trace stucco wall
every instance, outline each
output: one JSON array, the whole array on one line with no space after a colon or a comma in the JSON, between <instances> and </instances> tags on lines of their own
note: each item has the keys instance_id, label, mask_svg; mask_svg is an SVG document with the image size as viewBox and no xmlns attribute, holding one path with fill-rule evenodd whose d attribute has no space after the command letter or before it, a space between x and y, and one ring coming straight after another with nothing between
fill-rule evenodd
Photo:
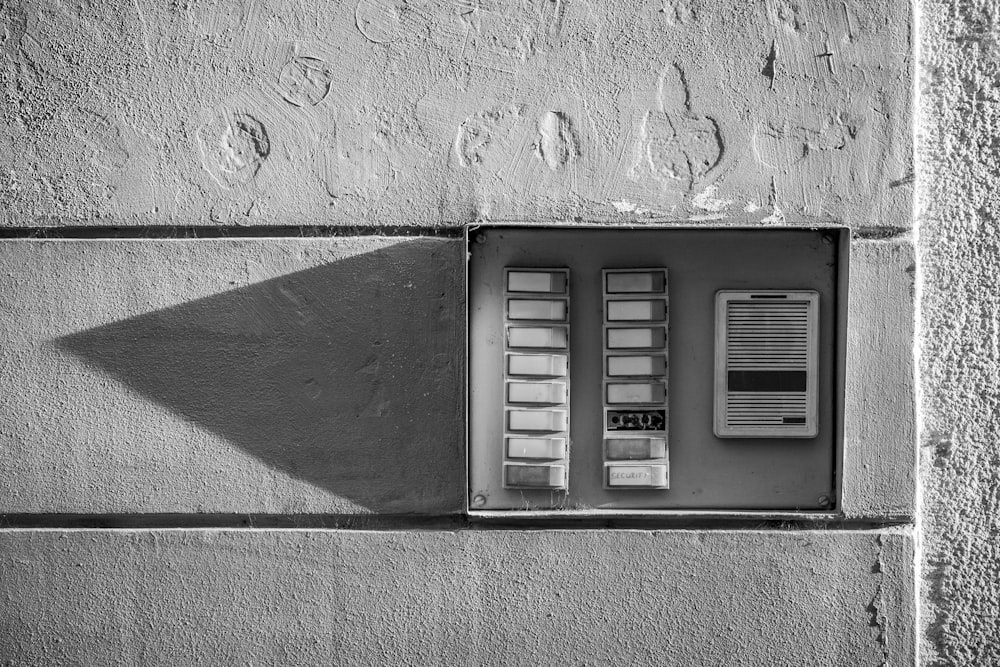
<instances>
[{"instance_id":1,"label":"stucco wall","mask_svg":"<svg viewBox=\"0 0 1000 667\"><path fill-rule=\"evenodd\" d=\"M0 470L1 658L16 664L422 663L455 664L911 664L916 650L915 490L911 111L913 17L907 3L841 2L397 2L30 2L0 6L0 73L6 113L0 115L0 252ZM470 525L461 516L464 501L462 224L479 221L849 225L854 235L844 451L844 525L664 523L628 531L589 525L549 532ZM944 335L924 352L925 396L940 388L936 414L947 415L948 357L965 349ZM947 305L952 286L929 270L923 290L942 320L977 301ZM962 597L926 591L929 625L967 608ZM936 625L929 629L944 652L983 626ZM944 468L933 468L939 508L950 498ZM940 241L923 249L938 266L954 266ZM930 544L944 555L948 533Z\"/></svg>"},{"instance_id":2,"label":"stucco wall","mask_svg":"<svg viewBox=\"0 0 1000 667\"><path fill-rule=\"evenodd\" d=\"M54 1L5 4L3 58L8 113L3 122L4 224L300 224L449 225L474 219L712 218L780 222L824 217L863 227L907 228L910 224L910 9L906 3L660 1L451 3L366 0L338 3L255 2L121 3Z\"/></svg>"},{"instance_id":3,"label":"stucco wall","mask_svg":"<svg viewBox=\"0 0 1000 667\"><path fill-rule=\"evenodd\" d=\"M996 2L927 2L922 7L920 131L918 135L920 260L923 268L921 370L923 393L922 469L923 491L924 654L928 664L997 664L1000 660L1000 583L1000 485L998 481L1000 415L1000 237L997 232L998 198L996 183L1000 160L996 139L1000 124L995 102L1000 56L997 45L999 6Z\"/></svg>"},{"instance_id":4,"label":"stucco wall","mask_svg":"<svg viewBox=\"0 0 1000 667\"><path fill-rule=\"evenodd\" d=\"M903 665L911 654L912 542L904 535L855 532L523 531L169 531L6 531L0 538L0 564L5 574L0 590L0 647L11 664L57 664L216 665L222 664L653 665Z\"/></svg>"}]
</instances>

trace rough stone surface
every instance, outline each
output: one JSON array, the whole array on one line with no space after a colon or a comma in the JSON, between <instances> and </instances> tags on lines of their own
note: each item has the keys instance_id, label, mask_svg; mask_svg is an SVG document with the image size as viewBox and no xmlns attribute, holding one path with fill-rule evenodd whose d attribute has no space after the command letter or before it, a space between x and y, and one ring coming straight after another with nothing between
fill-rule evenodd
<instances>
[{"instance_id":1,"label":"rough stone surface","mask_svg":"<svg viewBox=\"0 0 1000 667\"><path fill-rule=\"evenodd\" d=\"M448 513L460 510L464 500L464 338L460 241L422 238L352 239L7 241L0 243L0 478L0 512Z\"/></svg>"},{"instance_id":2,"label":"rough stone surface","mask_svg":"<svg viewBox=\"0 0 1000 667\"><path fill-rule=\"evenodd\" d=\"M912 518L915 514L917 479L917 449L914 358L915 260L913 245L906 240L853 242L851 256L845 395L844 511L848 517L877 519L881 517Z\"/></svg>"},{"instance_id":3,"label":"rough stone surface","mask_svg":"<svg viewBox=\"0 0 1000 667\"><path fill-rule=\"evenodd\" d=\"M509 531L415 532L291 531L208 531L0 531L0 655L12 664L183 665L257 664L420 665L849 665L853 667L914 664L912 538L906 533L867 532Z\"/></svg>"},{"instance_id":4,"label":"rough stone surface","mask_svg":"<svg viewBox=\"0 0 1000 667\"><path fill-rule=\"evenodd\" d=\"M859 227L909 227L912 178L910 5L904 2L652 0L644 2L519 2L463 3L362 0L354 2L112 2L24 0L0 8L0 88L6 112L0 120L0 224L16 226L71 224L455 224L481 219L723 219L794 223L826 218Z\"/></svg>"},{"instance_id":5,"label":"rough stone surface","mask_svg":"<svg viewBox=\"0 0 1000 667\"><path fill-rule=\"evenodd\" d=\"M919 244L922 272L921 361L923 422L922 426L923 536L924 662L930 665L1000 665L1000 474L1000 327L1000 234L997 229L1000 200L995 181L1000 169L1000 115L996 103L996 82L1000 74L1000 4L993 0L981 2L922 1L921 130L919 144Z\"/></svg>"}]
</instances>

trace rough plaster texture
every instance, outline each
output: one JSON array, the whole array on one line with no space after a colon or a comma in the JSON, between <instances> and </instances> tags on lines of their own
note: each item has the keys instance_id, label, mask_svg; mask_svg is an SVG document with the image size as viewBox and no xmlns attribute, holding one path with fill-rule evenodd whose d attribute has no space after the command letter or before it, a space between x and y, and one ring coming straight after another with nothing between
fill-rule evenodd
<instances>
[{"instance_id":1,"label":"rough plaster texture","mask_svg":"<svg viewBox=\"0 0 1000 667\"><path fill-rule=\"evenodd\" d=\"M0 242L0 364L5 370L0 379L0 512L15 513L445 513L462 511L464 500L462 241L424 238L376 239L260 240L11 240ZM913 513L915 478L912 357L912 246L899 240L853 242L846 414L844 509L849 518L911 517Z\"/></svg>"},{"instance_id":2,"label":"rough plaster texture","mask_svg":"<svg viewBox=\"0 0 1000 667\"><path fill-rule=\"evenodd\" d=\"M64 224L456 224L482 219L716 219L794 223L826 218L859 227L909 227L912 172L910 131L911 17L907 2L649 0L645 2L472 2L361 0L343 4L322 2L113 2L25 0L0 7L0 88L7 111L0 120L0 224L14 226Z\"/></svg>"},{"instance_id":3,"label":"rough plaster texture","mask_svg":"<svg viewBox=\"0 0 1000 667\"><path fill-rule=\"evenodd\" d=\"M1000 292L1000 240L996 180L1000 167L1000 115L996 103L996 82L1000 74L1000 2L942 2L925 0L922 4L922 45L920 165L920 258L923 269L921 366L923 397L922 449L924 553L923 557L925 645L922 652L927 664L1000 665L1000 476Z\"/></svg>"},{"instance_id":4,"label":"rough plaster texture","mask_svg":"<svg viewBox=\"0 0 1000 667\"><path fill-rule=\"evenodd\" d=\"M917 444L914 364L915 258L912 242L898 240L853 242L851 261L845 387L845 418L843 492L844 512L848 517L914 517L917 482Z\"/></svg>"},{"instance_id":5,"label":"rough plaster texture","mask_svg":"<svg viewBox=\"0 0 1000 667\"><path fill-rule=\"evenodd\" d=\"M464 497L463 354L461 254L459 241L421 238L355 239L6 241L0 244L0 449L2 453L2 512L210 512L445 513L461 509Z\"/></svg>"},{"instance_id":6,"label":"rough plaster texture","mask_svg":"<svg viewBox=\"0 0 1000 667\"><path fill-rule=\"evenodd\" d=\"M0 656L14 664L185 665L255 664L422 665L849 665L853 667L913 664L912 539L904 533L867 532L509 531L419 532L287 531L7 531L0 534Z\"/></svg>"},{"instance_id":7,"label":"rough plaster texture","mask_svg":"<svg viewBox=\"0 0 1000 667\"><path fill-rule=\"evenodd\" d=\"M911 226L910 3L658 0L647 2L473 2L360 0L347 3L25 0L0 6L0 227L79 225L452 225L479 220L676 220L801 224L836 220L866 235L893 235ZM412 237L326 240L5 241L0 247L0 512L451 513L463 505L460 243ZM18 664L317 664L909 664L914 661L913 542L907 532L640 532L58 531L0 530L0 659ZM990 286L996 245L966 246L963 235L994 241L982 186L990 166L967 170L993 125L957 136L965 117L993 113L972 92L989 85L993 5L961 5L954 14L925 1L938 16L924 40L934 51L930 108L947 131L924 138L947 177L924 252L931 331L923 371L935 427L924 440L932 451L931 632L943 661L993 657L982 637L996 619L996 588L989 585L997 488L984 468L996 451L976 429L995 434L993 393L997 355L996 303L954 298L952 287ZM854 252L860 277L852 286L852 381L848 405L846 510L856 519L907 515L913 492L909 425L862 421L872 408L906 421L911 399L907 356L910 252L905 242L860 242ZM885 345L890 364L868 342Z\"/></svg>"}]
</instances>

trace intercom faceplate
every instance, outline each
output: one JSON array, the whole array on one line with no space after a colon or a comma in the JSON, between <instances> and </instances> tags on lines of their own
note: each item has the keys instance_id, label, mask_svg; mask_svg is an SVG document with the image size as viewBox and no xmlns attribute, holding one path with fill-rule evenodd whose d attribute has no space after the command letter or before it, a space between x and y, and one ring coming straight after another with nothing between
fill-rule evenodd
<instances>
[{"instance_id":1,"label":"intercom faceplate","mask_svg":"<svg viewBox=\"0 0 1000 667\"><path fill-rule=\"evenodd\" d=\"M767 290L741 291L722 290L716 296L715 415L715 433L718 437L783 438L809 438L817 435L817 315L819 296L818 292Z\"/></svg>"},{"instance_id":2,"label":"intercom faceplate","mask_svg":"<svg viewBox=\"0 0 1000 667\"><path fill-rule=\"evenodd\" d=\"M470 227L468 281L469 349L469 513L524 510L584 514L630 511L787 512L830 513L838 498L842 432L842 356L849 232L845 228L803 229L543 227L501 225Z\"/></svg>"}]
</instances>

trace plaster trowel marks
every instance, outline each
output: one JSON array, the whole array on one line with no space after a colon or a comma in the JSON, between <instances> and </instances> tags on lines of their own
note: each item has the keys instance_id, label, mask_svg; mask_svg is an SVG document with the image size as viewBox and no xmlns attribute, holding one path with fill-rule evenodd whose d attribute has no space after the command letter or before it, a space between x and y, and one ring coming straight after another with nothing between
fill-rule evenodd
<instances>
[{"instance_id":1,"label":"plaster trowel marks","mask_svg":"<svg viewBox=\"0 0 1000 667\"><path fill-rule=\"evenodd\" d=\"M558 111L547 111L538 119L538 131L537 156L544 161L550 170L555 171L562 169L572 159L580 155L578 142L572 122L565 113Z\"/></svg>"}]
</instances>

